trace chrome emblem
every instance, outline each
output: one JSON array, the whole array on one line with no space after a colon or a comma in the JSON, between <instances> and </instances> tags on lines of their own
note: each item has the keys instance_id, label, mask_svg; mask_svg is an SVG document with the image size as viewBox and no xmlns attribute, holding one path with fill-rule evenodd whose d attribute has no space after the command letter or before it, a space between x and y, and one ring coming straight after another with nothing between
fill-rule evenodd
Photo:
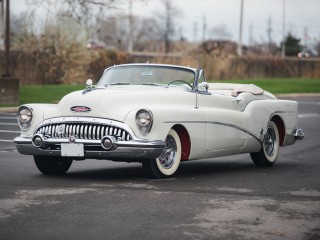
<instances>
[{"instance_id":1,"label":"chrome emblem","mask_svg":"<svg viewBox=\"0 0 320 240\"><path fill-rule=\"evenodd\" d=\"M70 144L71 143L75 143L76 139L74 136L70 136L69 139Z\"/></svg>"},{"instance_id":2,"label":"chrome emblem","mask_svg":"<svg viewBox=\"0 0 320 240\"><path fill-rule=\"evenodd\" d=\"M91 108L84 106L74 106L70 108L71 111L76 112L90 112L91 110Z\"/></svg>"}]
</instances>

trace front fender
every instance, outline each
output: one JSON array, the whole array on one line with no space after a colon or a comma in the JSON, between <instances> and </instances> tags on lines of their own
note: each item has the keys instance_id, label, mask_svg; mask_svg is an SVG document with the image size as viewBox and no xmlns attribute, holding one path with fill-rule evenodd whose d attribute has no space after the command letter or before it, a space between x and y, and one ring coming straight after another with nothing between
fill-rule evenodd
<instances>
[{"instance_id":1,"label":"front fender","mask_svg":"<svg viewBox=\"0 0 320 240\"><path fill-rule=\"evenodd\" d=\"M156 140L160 140L165 141L169 131L176 125L179 125L184 127L188 133L190 138L191 144L190 156L189 159L194 159L201 158L205 157L207 150L207 126L205 123L205 115L204 111L192 107L178 108L166 107L168 108L159 108L156 107L152 108L147 108L152 112L153 116L153 125L150 131L147 135L143 136L140 132L136 124L136 120L135 119L137 111L142 108L136 109L129 112L126 117L125 122L132 130L138 138L152 141Z\"/></svg>"},{"instance_id":2,"label":"front fender","mask_svg":"<svg viewBox=\"0 0 320 240\"><path fill-rule=\"evenodd\" d=\"M58 104L26 104L21 106L25 106L31 109L33 117L31 123L30 127L26 130L21 130L21 136L31 136L34 132L35 128L41 123L43 122L46 110L54 109L57 105Z\"/></svg>"}]
</instances>

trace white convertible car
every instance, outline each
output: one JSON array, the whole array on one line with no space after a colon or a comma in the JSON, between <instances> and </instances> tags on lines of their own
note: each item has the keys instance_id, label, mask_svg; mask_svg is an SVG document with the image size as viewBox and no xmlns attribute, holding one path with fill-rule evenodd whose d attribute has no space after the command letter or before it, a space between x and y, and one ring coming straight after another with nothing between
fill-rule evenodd
<instances>
[{"instance_id":1,"label":"white convertible car","mask_svg":"<svg viewBox=\"0 0 320 240\"><path fill-rule=\"evenodd\" d=\"M17 114L18 121L22 134L14 139L19 153L33 155L36 166L43 174L59 174L67 172L74 160L97 159L131 162L141 162L148 175L154 178L170 177L176 172L181 162L199 159L205 159L236 154L249 153L256 166L272 166L277 159L280 147L287 146L304 137L303 130L298 128L298 105L296 101L277 100L275 96L254 85L211 83L206 83L204 71L188 67L147 63L145 64L129 64L114 66L106 69L96 86L92 86L92 80L88 80L86 90L69 93L57 104L27 104L20 107Z\"/></svg>"}]
</instances>

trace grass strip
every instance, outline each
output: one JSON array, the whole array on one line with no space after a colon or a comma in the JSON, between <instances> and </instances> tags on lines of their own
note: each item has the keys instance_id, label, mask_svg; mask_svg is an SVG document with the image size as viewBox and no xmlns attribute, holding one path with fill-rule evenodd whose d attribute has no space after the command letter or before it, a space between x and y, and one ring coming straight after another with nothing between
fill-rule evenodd
<instances>
[{"instance_id":1,"label":"grass strip","mask_svg":"<svg viewBox=\"0 0 320 240\"><path fill-rule=\"evenodd\" d=\"M274 94L299 93L320 93L320 79L308 79L292 78L288 79L284 78L272 78L268 79L261 79L239 80L212 80L208 82L212 82L231 83L254 84L260 87L265 90L270 92Z\"/></svg>"},{"instance_id":2,"label":"grass strip","mask_svg":"<svg viewBox=\"0 0 320 240\"><path fill-rule=\"evenodd\" d=\"M207 82L212 82L246 84L254 84L274 94L299 93L320 93L320 79L287 78L273 78L267 79L263 79L237 80L211 80ZM83 85L21 85L20 88L20 104L31 103L55 103L59 101L64 95L73 91L84 89L86 87ZM0 107L6 107L11 105L1 105L0 103Z\"/></svg>"}]
</instances>

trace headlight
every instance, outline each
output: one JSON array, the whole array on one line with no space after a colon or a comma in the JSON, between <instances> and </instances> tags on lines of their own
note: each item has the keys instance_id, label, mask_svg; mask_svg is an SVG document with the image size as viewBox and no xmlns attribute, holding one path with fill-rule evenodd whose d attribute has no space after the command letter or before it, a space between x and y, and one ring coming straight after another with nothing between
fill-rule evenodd
<instances>
[{"instance_id":1,"label":"headlight","mask_svg":"<svg viewBox=\"0 0 320 240\"><path fill-rule=\"evenodd\" d=\"M17 117L19 125L22 130L26 130L30 127L33 115L31 109L25 106L23 106L19 108L17 113Z\"/></svg>"},{"instance_id":2,"label":"headlight","mask_svg":"<svg viewBox=\"0 0 320 240\"><path fill-rule=\"evenodd\" d=\"M145 135L150 132L152 125L153 121L153 117L151 112L148 110L142 109L138 111L136 115L136 123L138 128L142 135Z\"/></svg>"}]
</instances>

